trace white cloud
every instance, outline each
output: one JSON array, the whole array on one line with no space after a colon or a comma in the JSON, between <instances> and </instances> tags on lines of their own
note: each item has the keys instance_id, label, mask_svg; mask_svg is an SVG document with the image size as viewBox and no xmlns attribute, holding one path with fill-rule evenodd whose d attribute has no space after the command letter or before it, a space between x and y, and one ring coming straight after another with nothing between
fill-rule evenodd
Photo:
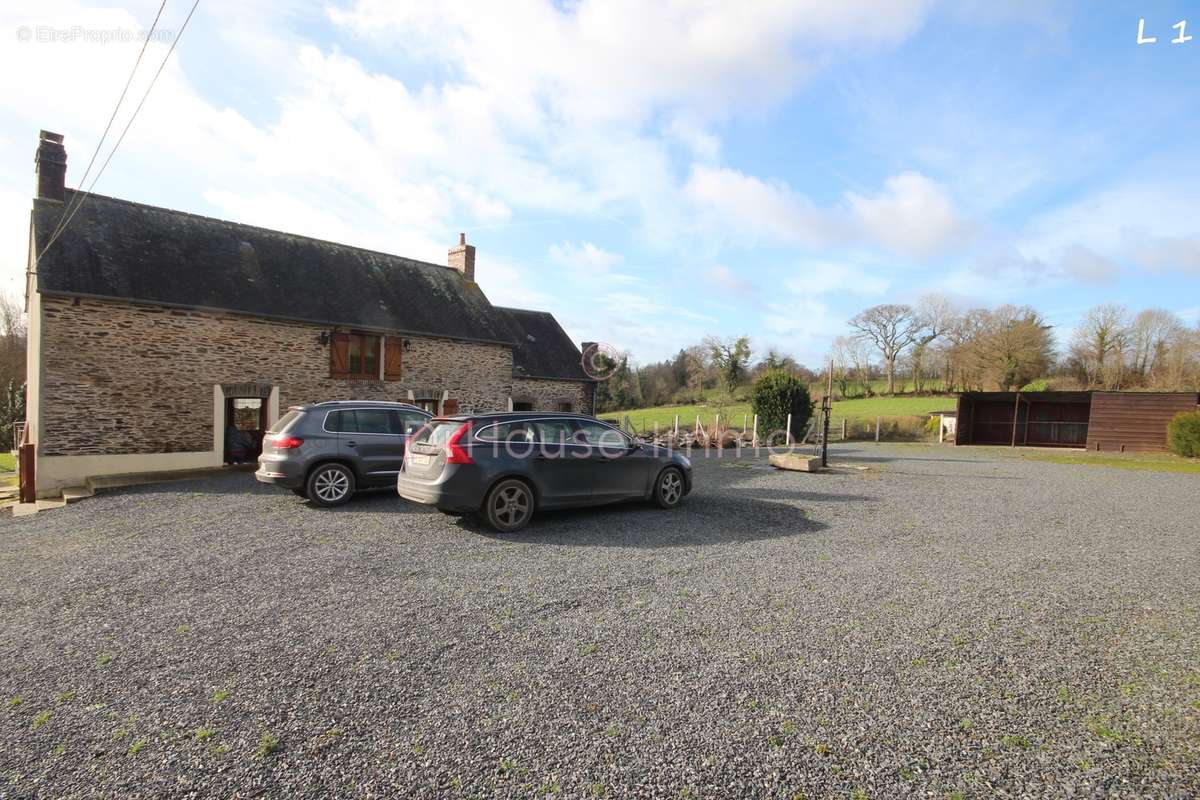
<instances>
[{"instance_id":1,"label":"white cloud","mask_svg":"<svg viewBox=\"0 0 1200 800\"><path fill-rule=\"evenodd\" d=\"M945 188L935 181L919 173L906 172L888 178L882 191L870 197L848 192L846 198L858 222L869 237L894 251L916 258L926 258L940 253L962 241L966 234L966 228Z\"/></svg>"},{"instance_id":2,"label":"white cloud","mask_svg":"<svg viewBox=\"0 0 1200 800\"><path fill-rule=\"evenodd\" d=\"M1052 261L1060 254L1071 254L1076 247L1084 247L1110 262L1120 262L1143 270L1200 275L1200 202L1189 188L1200 178L1200 163L1174 165L1170 175L1142 174L1131 180L1123 181L1042 215L1031 222L1023 236L1022 247L1043 260Z\"/></svg>"},{"instance_id":3,"label":"white cloud","mask_svg":"<svg viewBox=\"0 0 1200 800\"><path fill-rule=\"evenodd\" d=\"M1090 283L1103 283L1110 282L1116 278L1120 270L1119 266L1109 259L1082 245L1072 245L1063 252L1060 258L1061 267L1064 273L1083 282Z\"/></svg>"},{"instance_id":4,"label":"white cloud","mask_svg":"<svg viewBox=\"0 0 1200 800\"><path fill-rule=\"evenodd\" d=\"M907 172L887 178L881 191L869 196L848 192L844 195L845 206L818 207L813 201L781 181L766 181L727 167L694 165L684 191L705 231L718 231L729 237L751 240L763 239L815 249L837 244L868 243L917 260L932 257L964 242L969 232L948 194L940 184L919 173Z\"/></svg>"},{"instance_id":5,"label":"white cloud","mask_svg":"<svg viewBox=\"0 0 1200 800\"><path fill-rule=\"evenodd\" d=\"M805 263L796 268L794 276L786 281L786 287L791 291L801 295L819 295L837 292L869 296L880 295L887 291L890 285L888 278L872 274L856 264L820 261Z\"/></svg>"},{"instance_id":6,"label":"white cloud","mask_svg":"<svg viewBox=\"0 0 1200 800\"><path fill-rule=\"evenodd\" d=\"M691 3L626 0L586 0L566 5L546 1L429 3L420 0L360 0L348 9L331 9L333 20L365 36L390 42L399 40L458 69L466 80L505 100L514 119L534 123L542 112L582 124L643 122L659 107L681 108L697 119L724 115L736 108L778 100L833 52L890 46L911 35L922 22L931 3L925 0L879 4L863 0L833 4L817 0L759 3L752 9L715 0Z\"/></svg>"},{"instance_id":7,"label":"white cloud","mask_svg":"<svg viewBox=\"0 0 1200 800\"><path fill-rule=\"evenodd\" d=\"M587 274L607 273L624 259L619 255L602 249L588 240L577 245L570 242L550 245L548 252L550 262L571 270Z\"/></svg>"},{"instance_id":8,"label":"white cloud","mask_svg":"<svg viewBox=\"0 0 1200 800\"><path fill-rule=\"evenodd\" d=\"M843 331L845 327L845 318L833 314L825 302L813 296L797 295L789 297L787 303L773 303L768 305L768 313L763 317L766 329L785 342L784 350L794 355L802 361L814 362L823 355L829 339Z\"/></svg>"},{"instance_id":9,"label":"white cloud","mask_svg":"<svg viewBox=\"0 0 1200 800\"><path fill-rule=\"evenodd\" d=\"M731 236L751 239L763 237L784 242L798 243L810 247L819 247L836 239L837 224L833 217L819 209L807 198L778 181L767 182L733 169L698 165L693 167L684 191L708 227L729 231Z\"/></svg>"},{"instance_id":10,"label":"white cloud","mask_svg":"<svg viewBox=\"0 0 1200 800\"><path fill-rule=\"evenodd\" d=\"M705 280L718 288L744 295L749 295L756 292L756 287L740 273L723 265L715 265L705 272Z\"/></svg>"}]
</instances>

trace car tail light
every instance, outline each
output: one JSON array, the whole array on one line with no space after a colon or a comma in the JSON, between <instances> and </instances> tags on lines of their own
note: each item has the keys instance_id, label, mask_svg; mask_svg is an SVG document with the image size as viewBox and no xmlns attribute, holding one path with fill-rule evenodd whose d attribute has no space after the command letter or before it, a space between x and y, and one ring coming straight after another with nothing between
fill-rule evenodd
<instances>
[{"instance_id":1,"label":"car tail light","mask_svg":"<svg viewBox=\"0 0 1200 800\"><path fill-rule=\"evenodd\" d=\"M472 427L470 421L461 426L447 441L446 446L446 463L455 464L470 464L474 463L470 455L459 443L464 436Z\"/></svg>"},{"instance_id":2,"label":"car tail light","mask_svg":"<svg viewBox=\"0 0 1200 800\"><path fill-rule=\"evenodd\" d=\"M282 435L273 439L272 446L276 449L293 449L298 448L303 444L304 440L293 436Z\"/></svg>"}]
</instances>

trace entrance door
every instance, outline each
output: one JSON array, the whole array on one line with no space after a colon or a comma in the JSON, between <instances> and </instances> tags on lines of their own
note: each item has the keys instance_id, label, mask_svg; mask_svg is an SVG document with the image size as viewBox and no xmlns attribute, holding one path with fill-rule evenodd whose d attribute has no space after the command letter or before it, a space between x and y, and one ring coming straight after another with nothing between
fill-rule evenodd
<instances>
[{"instance_id":1,"label":"entrance door","mask_svg":"<svg viewBox=\"0 0 1200 800\"><path fill-rule=\"evenodd\" d=\"M267 404L262 397L245 398L231 397L225 400L224 463L254 463L261 453L263 436L267 428Z\"/></svg>"}]
</instances>

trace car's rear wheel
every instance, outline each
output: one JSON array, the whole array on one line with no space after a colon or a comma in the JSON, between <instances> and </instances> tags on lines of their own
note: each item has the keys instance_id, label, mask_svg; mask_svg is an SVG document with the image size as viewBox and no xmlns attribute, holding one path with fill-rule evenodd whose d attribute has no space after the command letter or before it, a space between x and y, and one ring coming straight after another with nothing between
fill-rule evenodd
<instances>
[{"instance_id":1,"label":"car's rear wheel","mask_svg":"<svg viewBox=\"0 0 1200 800\"><path fill-rule=\"evenodd\" d=\"M499 482L490 490L484 504L484 510L488 524L499 532L509 533L518 531L526 526L532 517L535 509L535 500L531 488L521 480L507 479Z\"/></svg>"},{"instance_id":2,"label":"car's rear wheel","mask_svg":"<svg viewBox=\"0 0 1200 800\"><path fill-rule=\"evenodd\" d=\"M684 479L681 471L674 467L668 467L660 473L655 485L654 499L658 506L665 509L675 508L681 501L684 494Z\"/></svg>"},{"instance_id":3,"label":"car's rear wheel","mask_svg":"<svg viewBox=\"0 0 1200 800\"><path fill-rule=\"evenodd\" d=\"M355 480L353 472L343 464L331 463L318 466L310 474L306 484L306 496L315 504L326 507L338 506L348 501L355 491Z\"/></svg>"}]
</instances>

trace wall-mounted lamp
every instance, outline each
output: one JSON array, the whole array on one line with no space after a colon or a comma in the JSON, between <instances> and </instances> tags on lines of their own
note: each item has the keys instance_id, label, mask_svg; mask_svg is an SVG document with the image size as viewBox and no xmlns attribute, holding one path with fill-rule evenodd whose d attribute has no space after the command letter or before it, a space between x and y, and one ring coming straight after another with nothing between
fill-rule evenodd
<instances>
[{"instance_id":1,"label":"wall-mounted lamp","mask_svg":"<svg viewBox=\"0 0 1200 800\"><path fill-rule=\"evenodd\" d=\"M412 344L410 339L405 338L402 341L403 352L411 352L412 348Z\"/></svg>"},{"instance_id":2,"label":"wall-mounted lamp","mask_svg":"<svg viewBox=\"0 0 1200 800\"><path fill-rule=\"evenodd\" d=\"M326 330L321 332L318 336L318 341L323 345L328 345L332 338L331 332Z\"/></svg>"}]
</instances>

